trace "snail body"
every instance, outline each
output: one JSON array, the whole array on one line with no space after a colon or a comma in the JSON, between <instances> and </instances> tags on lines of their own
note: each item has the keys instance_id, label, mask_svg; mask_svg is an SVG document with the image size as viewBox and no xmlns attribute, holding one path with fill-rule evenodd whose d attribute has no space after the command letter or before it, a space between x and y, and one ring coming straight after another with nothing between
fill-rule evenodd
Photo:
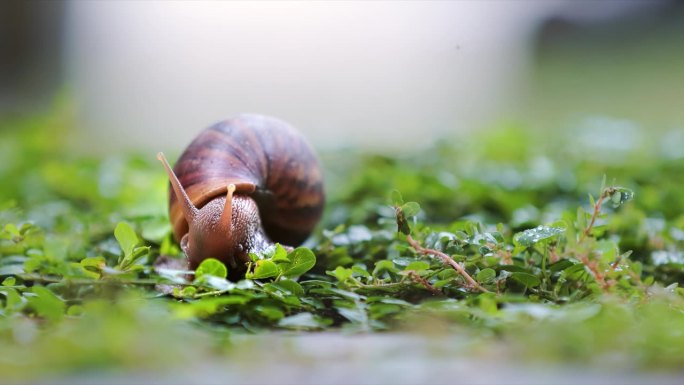
<instances>
[{"instance_id":1,"label":"snail body","mask_svg":"<svg viewBox=\"0 0 684 385\"><path fill-rule=\"evenodd\" d=\"M322 173L317 157L303 136L291 126L275 118L251 114L244 114L215 124L202 131L188 146L172 169L161 152L158 157L168 172L170 182L169 213L175 238L187 256L190 268L195 269L205 258L215 258L244 273L245 265L249 260L249 253L261 251L275 242L290 246L299 245L308 237L322 215L324 200Z\"/></svg>"}]
</instances>

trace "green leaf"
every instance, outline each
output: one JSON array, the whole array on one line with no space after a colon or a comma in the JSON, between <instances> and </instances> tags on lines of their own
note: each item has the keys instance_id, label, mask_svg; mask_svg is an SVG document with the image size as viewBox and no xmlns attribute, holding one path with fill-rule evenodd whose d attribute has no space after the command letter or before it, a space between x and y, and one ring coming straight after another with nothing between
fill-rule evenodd
<instances>
[{"instance_id":1,"label":"green leaf","mask_svg":"<svg viewBox=\"0 0 684 385\"><path fill-rule=\"evenodd\" d=\"M529 273L530 270L518 265L503 265L498 267L499 270L502 270L512 272L520 272Z\"/></svg>"},{"instance_id":2,"label":"green leaf","mask_svg":"<svg viewBox=\"0 0 684 385\"><path fill-rule=\"evenodd\" d=\"M58 321L63 318L66 308L66 304L50 290L44 287L39 286L35 286L30 290L35 295L28 298L28 304L38 315L50 321Z\"/></svg>"},{"instance_id":3,"label":"green leaf","mask_svg":"<svg viewBox=\"0 0 684 385\"><path fill-rule=\"evenodd\" d=\"M15 277L8 277L4 279L2 283L2 286L13 286L16 284L16 280Z\"/></svg>"},{"instance_id":4,"label":"green leaf","mask_svg":"<svg viewBox=\"0 0 684 385\"><path fill-rule=\"evenodd\" d=\"M371 275L365 268L365 266L361 267L363 266L354 265L351 269L352 269L353 276L360 277L371 277Z\"/></svg>"},{"instance_id":5,"label":"green leaf","mask_svg":"<svg viewBox=\"0 0 684 385\"><path fill-rule=\"evenodd\" d=\"M272 306L256 306L254 310L261 315L267 318L270 322L274 322L284 318L285 314L279 308Z\"/></svg>"},{"instance_id":6,"label":"green leaf","mask_svg":"<svg viewBox=\"0 0 684 385\"><path fill-rule=\"evenodd\" d=\"M249 297L233 294L229 296L211 297L187 303L177 304L175 307L175 317L182 319L188 319L194 317L206 318L230 306L240 306L247 303L252 299Z\"/></svg>"},{"instance_id":7,"label":"green leaf","mask_svg":"<svg viewBox=\"0 0 684 385\"><path fill-rule=\"evenodd\" d=\"M274 277L281 273L280 267L270 260L258 260L255 263L254 273L246 273L246 278L251 279L262 279Z\"/></svg>"},{"instance_id":8,"label":"green leaf","mask_svg":"<svg viewBox=\"0 0 684 385\"><path fill-rule=\"evenodd\" d=\"M313 314L308 312L303 312L282 319L278 322L278 326L285 328L292 329L316 329L326 326L315 318Z\"/></svg>"},{"instance_id":9,"label":"green leaf","mask_svg":"<svg viewBox=\"0 0 684 385\"><path fill-rule=\"evenodd\" d=\"M355 301L359 301L363 299L364 297L359 294L356 293L351 291L333 288L331 288L327 291L334 293L344 298L349 299Z\"/></svg>"},{"instance_id":10,"label":"green leaf","mask_svg":"<svg viewBox=\"0 0 684 385\"><path fill-rule=\"evenodd\" d=\"M412 271L419 272L427 270L430 268L430 264L424 261L414 261L410 263L404 268L404 271Z\"/></svg>"},{"instance_id":11,"label":"green leaf","mask_svg":"<svg viewBox=\"0 0 684 385\"><path fill-rule=\"evenodd\" d=\"M352 277L353 272L352 269L345 268L341 266L337 266L335 270L326 272L326 274L335 277L339 282L343 282Z\"/></svg>"},{"instance_id":12,"label":"green leaf","mask_svg":"<svg viewBox=\"0 0 684 385\"><path fill-rule=\"evenodd\" d=\"M84 312L84 308L80 305L73 305L68 307L66 314L70 316L79 316L83 314Z\"/></svg>"},{"instance_id":13,"label":"green leaf","mask_svg":"<svg viewBox=\"0 0 684 385\"><path fill-rule=\"evenodd\" d=\"M290 262L290 257L289 259L288 254L284 247L283 247L278 243L276 243L274 253L271 259L274 262Z\"/></svg>"},{"instance_id":14,"label":"green leaf","mask_svg":"<svg viewBox=\"0 0 684 385\"><path fill-rule=\"evenodd\" d=\"M21 235L19 228L13 223L9 223L4 226L3 231L8 235L5 239L10 239L13 237L20 237Z\"/></svg>"},{"instance_id":15,"label":"green leaf","mask_svg":"<svg viewBox=\"0 0 684 385\"><path fill-rule=\"evenodd\" d=\"M430 264L424 261L414 261L410 263L404 268L404 271L414 271L418 273L422 271L428 270L430 268Z\"/></svg>"},{"instance_id":16,"label":"green leaf","mask_svg":"<svg viewBox=\"0 0 684 385\"><path fill-rule=\"evenodd\" d=\"M197 292L197 288L193 286L187 286L178 292L178 296L181 297L194 297Z\"/></svg>"},{"instance_id":17,"label":"green leaf","mask_svg":"<svg viewBox=\"0 0 684 385\"><path fill-rule=\"evenodd\" d=\"M511 274L510 278L528 287L535 287L541 285L541 280L536 276L528 273L516 272Z\"/></svg>"},{"instance_id":18,"label":"green leaf","mask_svg":"<svg viewBox=\"0 0 684 385\"><path fill-rule=\"evenodd\" d=\"M128 223L124 222L119 222L115 229L114 234L125 256L129 256L133 254L134 248L139 244L139 240L136 233L133 229Z\"/></svg>"},{"instance_id":19,"label":"green leaf","mask_svg":"<svg viewBox=\"0 0 684 385\"><path fill-rule=\"evenodd\" d=\"M283 275L290 278L300 276L309 271L316 263L316 258L314 254L310 249L303 247L299 247L288 255L289 262L285 263L280 263L279 265Z\"/></svg>"},{"instance_id":20,"label":"green leaf","mask_svg":"<svg viewBox=\"0 0 684 385\"><path fill-rule=\"evenodd\" d=\"M97 270L101 270L105 268L106 266L106 261L104 257L100 256L96 257L89 257L85 258L80 261L80 265L84 267L88 267L93 268Z\"/></svg>"},{"instance_id":21,"label":"green leaf","mask_svg":"<svg viewBox=\"0 0 684 385\"><path fill-rule=\"evenodd\" d=\"M393 262L388 260L381 260L377 262L376 262L372 275L377 278L380 274L387 272L397 273L398 269L395 267Z\"/></svg>"},{"instance_id":22,"label":"green leaf","mask_svg":"<svg viewBox=\"0 0 684 385\"><path fill-rule=\"evenodd\" d=\"M617 208L629 201L631 201L634 197L634 192L628 188L620 187L613 187L609 189L609 198L612 204L613 208Z\"/></svg>"},{"instance_id":23,"label":"green leaf","mask_svg":"<svg viewBox=\"0 0 684 385\"><path fill-rule=\"evenodd\" d=\"M418 203L414 202L408 202L401 206L401 209L406 217L413 217L417 215L420 211L420 206Z\"/></svg>"},{"instance_id":24,"label":"green leaf","mask_svg":"<svg viewBox=\"0 0 684 385\"><path fill-rule=\"evenodd\" d=\"M498 307L496 299L491 293L486 293L477 297L477 301L479 308L487 314L491 314L492 315L498 313Z\"/></svg>"},{"instance_id":25,"label":"green leaf","mask_svg":"<svg viewBox=\"0 0 684 385\"><path fill-rule=\"evenodd\" d=\"M13 288L8 287L0 288L0 295L4 295L6 297L6 301L4 310L5 314L10 314L21 310L24 304L24 300L22 296Z\"/></svg>"},{"instance_id":26,"label":"green leaf","mask_svg":"<svg viewBox=\"0 0 684 385\"><path fill-rule=\"evenodd\" d=\"M5 275L17 275L24 274L25 272L25 268L23 265L19 264L10 264L12 265L0 266L0 276Z\"/></svg>"},{"instance_id":27,"label":"green leaf","mask_svg":"<svg viewBox=\"0 0 684 385\"><path fill-rule=\"evenodd\" d=\"M561 271L561 277L572 280L579 280L582 276L586 275L586 269L585 265L581 263L577 263L570 266Z\"/></svg>"},{"instance_id":28,"label":"green leaf","mask_svg":"<svg viewBox=\"0 0 684 385\"><path fill-rule=\"evenodd\" d=\"M285 279L275 282L268 284L291 293L292 295L299 296L304 296L304 290L301 285L297 282L292 280L283 280Z\"/></svg>"},{"instance_id":29,"label":"green leaf","mask_svg":"<svg viewBox=\"0 0 684 385\"><path fill-rule=\"evenodd\" d=\"M552 272L558 272L563 270L569 267L574 265L574 263L569 260L566 259L562 259L550 265L549 266L549 270Z\"/></svg>"},{"instance_id":30,"label":"green leaf","mask_svg":"<svg viewBox=\"0 0 684 385\"><path fill-rule=\"evenodd\" d=\"M372 319L380 319L387 316L399 313L403 308L396 304L378 303L374 303L369 306L368 313Z\"/></svg>"},{"instance_id":31,"label":"green leaf","mask_svg":"<svg viewBox=\"0 0 684 385\"><path fill-rule=\"evenodd\" d=\"M368 316L365 309L361 307L339 307L335 310L341 315L351 322L356 323L364 324L368 321Z\"/></svg>"},{"instance_id":32,"label":"green leaf","mask_svg":"<svg viewBox=\"0 0 684 385\"><path fill-rule=\"evenodd\" d=\"M515 244L525 247L529 247L541 241L547 241L555 238L566 231L565 228L540 225L535 228L526 230L515 235L513 240Z\"/></svg>"},{"instance_id":33,"label":"green leaf","mask_svg":"<svg viewBox=\"0 0 684 385\"><path fill-rule=\"evenodd\" d=\"M485 268L478 272L475 278L478 282L483 283L488 283L493 282L496 277L496 271L493 269L489 268Z\"/></svg>"},{"instance_id":34,"label":"green leaf","mask_svg":"<svg viewBox=\"0 0 684 385\"><path fill-rule=\"evenodd\" d=\"M150 251L151 248L148 246L142 246L140 247L136 247L134 248L130 258L130 263L134 263L143 257L148 255Z\"/></svg>"},{"instance_id":35,"label":"green leaf","mask_svg":"<svg viewBox=\"0 0 684 385\"><path fill-rule=\"evenodd\" d=\"M199 279L206 275L209 275L221 278L227 278L227 269L225 265L220 261L216 259L212 258L208 258L203 261L199 265L195 272L195 278Z\"/></svg>"}]
</instances>

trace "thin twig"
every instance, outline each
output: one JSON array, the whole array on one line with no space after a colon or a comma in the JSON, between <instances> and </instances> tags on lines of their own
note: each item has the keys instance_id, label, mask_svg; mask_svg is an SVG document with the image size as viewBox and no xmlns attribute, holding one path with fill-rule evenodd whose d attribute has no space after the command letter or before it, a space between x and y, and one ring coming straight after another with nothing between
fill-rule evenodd
<instances>
[{"instance_id":1,"label":"thin twig","mask_svg":"<svg viewBox=\"0 0 684 385\"><path fill-rule=\"evenodd\" d=\"M581 244L590 234L600 213L604 199L608 197L616 191L613 187L608 187L603 190L594 205L591 219L589 224L583 231L577 243ZM599 269L597 261L589 256L591 254L586 253L579 256L580 261L585 265L592 274L599 285L605 290L609 289L613 284L610 282L606 281L605 276Z\"/></svg>"},{"instance_id":2,"label":"thin twig","mask_svg":"<svg viewBox=\"0 0 684 385\"><path fill-rule=\"evenodd\" d=\"M551 263L555 263L557 262L562 258L556 252L556 248L552 246L549 249L549 260Z\"/></svg>"},{"instance_id":3,"label":"thin twig","mask_svg":"<svg viewBox=\"0 0 684 385\"><path fill-rule=\"evenodd\" d=\"M410 278L415 282L420 284L423 286L434 295L441 296L443 295L442 291L436 288L431 284L424 278L419 275L416 271L412 270L411 270L407 272L409 277Z\"/></svg>"},{"instance_id":4,"label":"thin twig","mask_svg":"<svg viewBox=\"0 0 684 385\"><path fill-rule=\"evenodd\" d=\"M216 290L193 295L192 299L193 298L200 298L210 296L219 296L226 293L230 292L234 288L230 288L231 289Z\"/></svg>"},{"instance_id":5,"label":"thin twig","mask_svg":"<svg viewBox=\"0 0 684 385\"><path fill-rule=\"evenodd\" d=\"M581 254L578 258L586 267L593 276L597 283L604 289L608 289L613 285L606 281L605 276L599 269L598 262L594 259L590 259L589 254Z\"/></svg>"},{"instance_id":6,"label":"thin twig","mask_svg":"<svg viewBox=\"0 0 684 385\"><path fill-rule=\"evenodd\" d=\"M615 189L611 187L604 189L598 199L595 203L593 209L591 220L588 226L586 227L581 235L578 243L582 243L584 240L590 233L600 213L601 209L604 199L610 195L615 192Z\"/></svg>"},{"instance_id":7,"label":"thin twig","mask_svg":"<svg viewBox=\"0 0 684 385\"><path fill-rule=\"evenodd\" d=\"M409 235L407 235L407 241L415 250L421 254L426 255L431 255L435 256L439 258L446 264L450 266L456 270L467 281L471 287L475 288L483 292L490 292L480 285L467 273L463 267L452 258L448 255L438 250L426 248L421 245Z\"/></svg>"}]
</instances>

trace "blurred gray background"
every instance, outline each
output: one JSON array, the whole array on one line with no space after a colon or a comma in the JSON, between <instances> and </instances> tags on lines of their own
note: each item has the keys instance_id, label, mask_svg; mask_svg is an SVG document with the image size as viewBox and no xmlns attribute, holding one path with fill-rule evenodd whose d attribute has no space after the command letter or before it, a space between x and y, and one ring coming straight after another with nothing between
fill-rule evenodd
<instances>
[{"instance_id":1,"label":"blurred gray background","mask_svg":"<svg viewBox=\"0 0 684 385\"><path fill-rule=\"evenodd\" d=\"M50 109L58 94L74 103L77 127L70 141L81 150L111 152L126 149L179 152L199 130L216 121L244 111L274 115L295 124L319 148L354 146L384 150L404 150L427 145L441 138L515 122L545 131L589 121L625 122L646 130L684 130L684 6L678 1L465 1L443 2L406 1L368 2L340 1L318 2L292 1L265 2L65 1L6 1L0 2L0 118L25 115Z\"/></svg>"}]
</instances>

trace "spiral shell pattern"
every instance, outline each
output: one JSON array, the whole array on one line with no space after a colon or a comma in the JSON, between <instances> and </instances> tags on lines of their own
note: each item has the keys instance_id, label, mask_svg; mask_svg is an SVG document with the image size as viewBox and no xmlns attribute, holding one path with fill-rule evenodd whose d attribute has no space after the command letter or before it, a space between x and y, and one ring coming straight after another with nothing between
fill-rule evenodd
<instances>
[{"instance_id":1,"label":"spiral shell pattern","mask_svg":"<svg viewBox=\"0 0 684 385\"><path fill-rule=\"evenodd\" d=\"M257 204L264 231L271 241L293 246L300 244L308 237L322 215L325 200L322 174L319 162L311 147L300 133L287 123L274 118L251 114L244 114L215 124L201 132L185 150L175 165L174 170L192 202L199 209L217 196L225 196L228 183L236 184L236 193L252 197ZM189 229L178 200L171 189L169 207L170 217L176 239L180 240Z\"/></svg>"}]
</instances>

